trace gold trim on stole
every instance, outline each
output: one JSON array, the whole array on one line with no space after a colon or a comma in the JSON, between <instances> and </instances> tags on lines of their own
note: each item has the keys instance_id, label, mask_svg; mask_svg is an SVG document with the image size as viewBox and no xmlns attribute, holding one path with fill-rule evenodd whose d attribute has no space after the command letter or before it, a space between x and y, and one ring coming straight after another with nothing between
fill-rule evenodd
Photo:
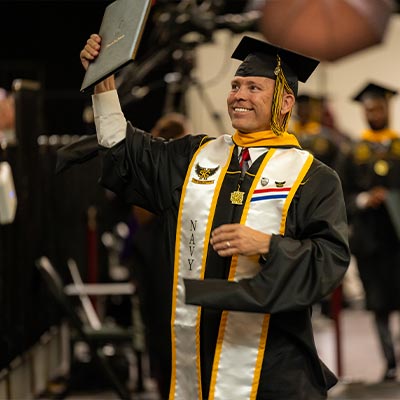
<instances>
[{"instance_id":1,"label":"gold trim on stole","mask_svg":"<svg viewBox=\"0 0 400 400\"><path fill-rule=\"evenodd\" d=\"M177 231L175 249L175 253L180 255L175 257L174 266L174 276L172 302L171 323L171 343L172 367L169 400L186 400L177 397L176 392L178 383L176 369L177 360L176 353L176 339L175 326L180 264L183 261L180 259L181 247L182 217L187 188L195 163L198 159L199 155L207 146L218 145L217 140L225 140L222 136L219 139L213 140L201 145L194 155L189 166L185 179L182 191L177 221ZM204 279L205 263L209 238L216 204L218 197L227 169L228 169L234 148L233 143L231 143L227 153L226 159L222 160L225 164L220 173L218 179L210 205L207 225L205 233L200 279ZM201 374L200 363L200 332L199 332L201 312L201 308L198 306L196 329L196 360L197 378L198 398L202 400ZM191 308L195 306L187 306Z\"/></svg>"},{"instance_id":2,"label":"gold trim on stole","mask_svg":"<svg viewBox=\"0 0 400 400\"><path fill-rule=\"evenodd\" d=\"M253 182L247 197L240 223L244 225L248 217L252 195L256 189L257 185L265 171L266 165L277 152L279 157L283 152L292 151L297 151L301 152L301 157L307 156L307 160L299 159L304 165L299 166L300 170L292 185L287 197L281 209L281 213L280 222L276 220L277 230L279 225L279 233L283 235L285 227L287 212L294 195L308 170L314 157L304 150L292 149L285 150L281 149L270 149L262 163ZM254 400L256 399L266 344L267 339L270 315L266 313L263 318L260 314L254 314L254 318L260 320L261 326L260 335L258 345L258 350L254 367L254 372L250 391L249 400ZM209 400L222 399L216 395L217 379L225 379L223 378L218 378L219 368L227 323L229 314L233 317L238 316L240 317L241 313L229 311L224 311L222 314L218 336L210 386ZM238 260L238 256L232 257L231 267L228 279L232 281L235 277Z\"/></svg>"}]
</instances>

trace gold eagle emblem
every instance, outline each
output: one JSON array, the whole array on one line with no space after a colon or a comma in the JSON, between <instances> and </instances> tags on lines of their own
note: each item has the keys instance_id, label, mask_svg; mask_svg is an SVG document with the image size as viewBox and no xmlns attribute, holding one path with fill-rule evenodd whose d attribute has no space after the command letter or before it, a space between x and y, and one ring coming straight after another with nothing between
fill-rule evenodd
<instances>
[{"instance_id":1,"label":"gold eagle emblem","mask_svg":"<svg viewBox=\"0 0 400 400\"><path fill-rule=\"evenodd\" d=\"M219 168L219 166L218 166L214 168L208 168L202 167L197 163L195 166L195 171L198 176L200 180L206 180L210 177L216 173Z\"/></svg>"},{"instance_id":2,"label":"gold eagle emblem","mask_svg":"<svg viewBox=\"0 0 400 400\"><path fill-rule=\"evenodd\" d=\"M284 187L284 186L286 182L287 181L275 181L275 183L276 187L280 188Z\"/></svg>"}]
</instances>

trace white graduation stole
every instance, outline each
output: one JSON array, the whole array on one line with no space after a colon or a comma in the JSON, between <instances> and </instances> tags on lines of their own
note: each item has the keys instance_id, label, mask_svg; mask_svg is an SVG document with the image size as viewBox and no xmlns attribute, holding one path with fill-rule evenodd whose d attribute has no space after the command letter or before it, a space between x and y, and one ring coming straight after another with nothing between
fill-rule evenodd
<instances>
[{"instance_id":1,"label":"white graduation stole","mask_svg":"<svg viewBox=\"0 0 400 400\"><path fill-rule=\"evenodd\" d=\"M201 146L194 156L188 170L182 193L177 225L176 252L179 256L175 260L172 311L172 367L170 400L202 400L200 365L200 319L201 307L185 304L183 278L204 279L205 265L212 224L219 192L231 159L234 146L230 135L224 135ZM223 311L221 320L210 387L209 400L238 400L255 399L257 391L268 331L269 314ZM270 149L259 169L248 194L240 223L263 232L271 234L284 234L287 211L297 189L312 162L312 157L307 151L292 148L288 149ZM228 280L237 280L254 276L260 269L257 257L233 256Z\"/></svg>"}]
</instances>

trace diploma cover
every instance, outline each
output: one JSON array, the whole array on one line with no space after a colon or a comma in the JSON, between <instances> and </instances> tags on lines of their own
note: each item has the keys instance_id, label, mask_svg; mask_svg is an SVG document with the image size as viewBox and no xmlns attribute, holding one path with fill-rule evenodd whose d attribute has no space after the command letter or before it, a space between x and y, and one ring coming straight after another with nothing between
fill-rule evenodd
<instances>
[{"instance_id":1,"label":"diploma cover","mask_svg":"<svg viewBox=\"0 0 400 400\"><path fill-rule=\"evenodd\" d=\"M115 0L106 7L98 34L102 37L101 48L98 56L94 61L90 63L84 77L80 91L83 92L93 88L97 84L123 67L134 60L137 52L144 28L151 6L151 0Z\"/></svg>"}]
</instances>

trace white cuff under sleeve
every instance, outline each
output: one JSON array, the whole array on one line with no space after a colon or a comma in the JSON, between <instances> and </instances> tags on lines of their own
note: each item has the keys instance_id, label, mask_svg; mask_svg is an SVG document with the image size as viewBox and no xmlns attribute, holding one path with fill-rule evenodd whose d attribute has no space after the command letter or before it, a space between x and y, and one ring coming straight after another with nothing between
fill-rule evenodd
<instances>
[{"instance_id":1,"label":"white cuff under sleeve","mask_svg":"<svg viewBox=\"0 0 400 400\"><path fill-rule=\"evenodd\" d=\"M360 209L365 209L367 205L370 195L368 192L362 192L358 194L356 198L356 206Z\"/></svg>"},{"instance_id":2,"label":"white cuff under sleeve","mask_svg":"<svg viewBox=\"0 0 400 400\"><path fill-rule=\"evenodd\" d=\"M116 89L102 93L92 95L92 100L94 116L94 120L99 144L104 147L110 148L124 139L126 134L126 120L122 111Z\"/></svg>"}]
</instances>

